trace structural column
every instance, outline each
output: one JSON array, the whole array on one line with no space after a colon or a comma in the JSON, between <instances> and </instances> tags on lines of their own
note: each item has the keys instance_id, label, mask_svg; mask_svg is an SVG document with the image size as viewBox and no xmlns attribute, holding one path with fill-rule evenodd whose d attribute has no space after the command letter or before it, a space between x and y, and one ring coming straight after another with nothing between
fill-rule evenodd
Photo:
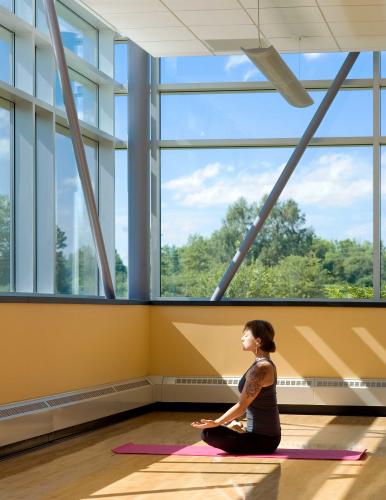
<instances>
[{"instance_id":1,"label":"structural column","mask_svg":"<svg viewBox=\"0 0 386 500\"><path fill-rule=\"evenodd\" d=\"M150 252L150 233L149 229L150 219L150 207L149 193L150 189L149 162L150 158L149 121L150 70L149 72L150 57L145 51L132 42L128 43L129 72L128 95L128 178L129 228L128 234L129 242L128 263L129 299L149 300Z\"/></svg>"}]
</instances>

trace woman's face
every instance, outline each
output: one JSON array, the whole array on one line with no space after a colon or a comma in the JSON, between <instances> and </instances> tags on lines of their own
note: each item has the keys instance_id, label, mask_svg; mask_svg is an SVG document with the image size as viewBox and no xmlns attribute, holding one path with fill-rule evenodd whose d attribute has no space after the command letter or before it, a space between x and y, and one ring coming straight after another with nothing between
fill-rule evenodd
<instances>
[{"instance_id":1,"label":"woman's face","mask_svg":"<svg viewBox=\"0 0 386 500\"><path fill-rule=\"evenodd\" d=\"M242 346L243 350L246 351L253 351L253 353L256 349L256 340L253 336L252 331L248 328L246 329L245 329L241 338Z\"/></svg>"}]
</instances>

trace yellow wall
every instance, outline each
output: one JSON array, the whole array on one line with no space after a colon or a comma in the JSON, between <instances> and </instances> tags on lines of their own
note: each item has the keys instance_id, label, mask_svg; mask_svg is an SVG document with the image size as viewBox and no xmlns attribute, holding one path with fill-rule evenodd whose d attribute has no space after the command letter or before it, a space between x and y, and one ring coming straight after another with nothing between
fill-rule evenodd
<instances>
[{"instance_id":1,"label":"yellow wall","mask_svg":"<svg viewBox=\"0 0 386 500\"><path fill-rule=\"evenodd\" d=\"M321 377L386 378L386 336L385 331L386 309L378 308L322 307L290 307L224 306L216 307L152 306L150 310L150 366L151 374L170 376L179 375L213 376L217 375L228 376L240 375L252 363L253 355L242 351L240 341L242 326L246 321L258 318L270 321L275 326L278 351L272 357L276 363L280 377Z\"/></svg>"},{"instance_id":2,"label":"yellow wall","mask_svg":"<svg viewBox=\"0 0 386 500\"><path fill-rule=\"evenodd\" d=\"M148 374L149 324L149 306L123 306L85 304L1 303L0 307L1 327L0 404L45 396L142 376Z\"/></svg>"},{"instance_id":3,"label":"yellow wall","mask_svg":"<svg viewBox=\"0 0 386 500\"><path fill-rule=\"evenodd\" d=\"M278 352L273 355L280 377L319 377L386 378L386 309L378 308L313 307L203 306L162 306L74 304L1 303L0 308L1 322L0 405L148 375L238 376L249 366L254 356L241 350L240 338L242 326L247 320L258 318L270 320L276 329Z\"/></svg>"}]
</instances>

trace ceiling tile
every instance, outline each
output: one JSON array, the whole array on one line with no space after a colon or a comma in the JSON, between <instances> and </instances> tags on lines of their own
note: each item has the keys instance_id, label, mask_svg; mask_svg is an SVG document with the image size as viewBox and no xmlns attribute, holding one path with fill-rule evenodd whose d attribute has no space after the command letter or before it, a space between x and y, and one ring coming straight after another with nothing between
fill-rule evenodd
<instances>
[{"instance_id":1,"label":"ceiling tile","mask_svg":"<svg viewBox=\"0 0 386 500\"><path fill-rule=\"evenodd\" d=\"M386 46L386 36L361 36L335 37L340 46L342 50L350 50L357 51L359 46L361 51L381 50L385 50Z\"/></svg>"},{"instance_id":2,"label":"ceiling tile","mask_svg":"<svg viewBox=\"0 0 386 500\"><path fill-rule=\"evenodd\" d=\"M195 36L187 29L182 27L175 27L159 28L153 27L151 28L131 28L125 30L125 34L132 40L136 42L140 42L173 41L192 40L196 40Z\"/></svg>"},{"instance_id":3,"label":"ceiling tile","mask_svg":"<svg viewBox=\"0 0 386 500\"><path fill-rule=\"evenodd\" d=\"M167 8L158 0L116 0L112 1L106 0L87 0L86 3L96 11L99 13L106 12L138 12L136 13L145 12L167 12Z\"/></svg>"},{"instance_id":4,"label":"ceiling tile","mask_svg":"<svg viewBox=\"0 0 386 500\"><path fill-rule=\"evenodd\" d=\"M378 5L385 5L386 1L384 0L318 0L319 7L320 6L362 6L369 5L373 6Z\"/></svg>"},{"instance_id":5,"label":"ceiling tile","mask_svg":"<svg viewBox=\"0 0 386 500\"><path fill-rule=\"evenodd\" d=\"M324 23L305 23L299 24L287 23L285 24L269 24L262 26L262 30L265 36L269 38L274 37L288 37L293 36L297 37L308 36L330 36L330 32L327 25Z\"/></svg>"},{"instance_id":6,"label":"ceiling tile","mask_svg":"<svg viewBox=\"0 0 386 500\"><path fill-rule=\"evenodd\" d=\"M165 27L182 26L182 25L175 16L168 12L159 12L155 13L118 13L106 15L104 17L119 30L123 28L157 27Z\"/></svg>"},{"instance_id":7,"label":"ceiling tile","mask_svg":"<svg viewBox=\"0 0 386 500\"><path fill-rule=\"evenodd\" d=\"M184 55L210 55L210 52L203 44L196 40L189 41L182 41L177 43L169 41L161 42L142 42L141 47L152 55L156 57L163 55L173 56Z\"/></svg>"},{"instance_id":8,"label":"ceiling tile","mask_svg":"<svg viewBox=\"0 0 386 500\"><path fill-rule=\"evenodd\" d=\"M196 11L178 11L178 16L186 25L191 26L230 25L236 24L241 25L245 25L252 24L252 22L244 10L240 9L236 10L218 10Z\"/></svg>"},{"instance_id":9,"label":"ceiling tile","mask_svg":"<svg viewBox=\"0 0 386 500\"><path fill-rule=\"evenodd\" d=\"M313 6L317 6L316 0L260 0L260 8L264 8L287 7L294 7ZM250 9L257 9L258 5L258 0L240 0L240 2L245 8Z\"/></svg>"},{"instance_id":10,"label":"ceiling tile","mask_svg":"<svg viewBox=\"0 0 386 500\"><path fill-rule=\"evenodd\" d=\"M257 27L251 24L252 25L238 25L216 26L191 26L191 30L201 39L225 39L234 38L238 39L247 38L258 38L258 32Z\"/></svg>"},{"instance_id":11,"label":"ceiling tile","mask_svg":"<svg viewBox=\"0 0 386 500\"><path fill-rule=\"evenodd\" d=\"M278 24L291 23L301 23L316 22L323 23L324 21L320 11L317 7L296 7L292 8L269 8L260 10L260 21L261 25L266 24L273 24L280 23ZM258 13L257 9L247 9L256 24L258 23Z\"/></svg>"},{"instance_id":12,"label":"ceiling tile","mask_svg":"<svg viewBox=\"0 0 386 500\"><path fill-rule=\"evenodd\" d=\"M324 7L321 8L327 22L357 22L380 21L386 20L386 3L382 6L346 6Z\"/></svg>"},{"instance_id":13,"label":"ceiling tile","mask_svg":"<svg viewBox=\"0 0 386 500\"><path fill-rule=\"evenodd\" d=\"M386 34L386 21L381 21L379 22L363 22L341 23L329 23L330 28L334 36L382 36Z\"/></svg>"},{"instance_id":14,"label":"ceiling tile","mask_svg":"<svg viewBox=\"0 0 386 500\"><path fill-rule=\"evenodd\" d=\"M240 5L237 0L173 0L163 0L163 3L172 10L175 11L183 10L187 11L196 10L207 10L230 9L239 9Z\"/></svg>"},{"instance_id":15,"label":"ceiling tile","mask_svg":"<svg viewBox=\"0 0 386 500\"><path fill-rule=\"evenodd\" d=\"M300 40L300 52L314 52L335 51L340 50L332 37L305 37ZM299 52L299 40L292 38L273 38L269 40L277 50L281 52Z\"/></svg>"}]
</instances>

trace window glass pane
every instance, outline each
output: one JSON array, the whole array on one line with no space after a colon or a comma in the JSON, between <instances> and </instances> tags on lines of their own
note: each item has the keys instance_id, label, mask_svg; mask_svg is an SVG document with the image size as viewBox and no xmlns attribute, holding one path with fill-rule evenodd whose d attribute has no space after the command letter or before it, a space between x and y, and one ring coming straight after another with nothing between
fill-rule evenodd
<instances>
[{"instance_id":1,"label":"window glass pane","mask_svg":"<svg viewBox=\"0 0 386 500\"><path fill-rule=\"evenodd\" d=\"M4 28L0 27L0 80L4 81L11 84L13 83L13 34Z\"/></svg>"},{"instance_id":2,"label":"window glass pane","mask_svg":"<svg viewBox=\"0 0 386 500\"><path fill-rule=\"evenodd\" d=\"M308 297L313 298L372 297L372 148L329 147L325 148L308 148L231 286L227 295L233 297ZM271 148L245 149L163 150L161 157L161 280L162 296L178 296L210 297L267 195L271 190L293 150L289 148Z\"/></svg>"},{"instance_id":3,"label":"window glass pane","mask_svg":"<svg viewBox=\"0 0 386 500\"><path fill-rule=\"evenodd\" d=\"M127 95L115 95L115 136L127 141L128 139L128 99Z\"/></svg>"},{"instance_id":4,"label":"window glass pane","mask_svg":"<svg viewBox=\"0 0 386 500\"><path fill-rule=\"evenodd\" d=\"M386 298L386 146L382 146L381 149L381 298Z\"/></svg>"},{"instance_id":5,"label":"window glass pane","mask_svg":"<svg viewBox=\"0 0 386 500\"><path fill-rule=\"evenodd\" d=\"M11 119L11 105L0 98L0 292L8 292L11 288L11 193L11 134L12 130Z\"/></svg>"},{"instance_id":6,"label":"window glass pane","mask_svg":"<svg viewBox=\"0 0 386 500\"><path fill-rule=\"evenodd\" d=\"M386 135L386 89L382 89L381 92L381 135Z\"/></svg>"},{"instance_id":7,"label":"window glass pane","mask_svg":"<svg viewBox=\"0 0 386 500\"><path fill-rule=\"evenodd\" d=\"M128 294L128 242L128 179L127 150L116 150L115 153L115 248L116 266L115 270L116 280L116 296L127 298Z\"/></svg>"},{"instance_id":8,"label":"window glass pane","mask_svg":"<svg viewBox=\"0 0 386 500\"><path fill-rule=\"evenodd\" d=\"M97 113L97 98L98 88L96 84L74 71L70 69L69 74L76 107L79 119L91 124L97 126L98 122ZM56 76L55 97L55 102L57 107L64 110L65 110L62 89L58 75Z\"/></svg>"},{"instance_id":9,"label":"window glass pane","mask_svg":"<svg viewBox=\"0 0 386 500\"><path fill-rule=\"evenodd\" d=\"M124 43L115 43L114 48L114 77L117 82L127 85L128 81L128 45L125 41Z\"/></svg>"},{"instance_id":10,"label":"window glass pane","mask_svg":"<svg viewBox=\"0 0 386 500\"><path fill-rule=\"evenodd\" d=\"M265 77L245 55L230 55L228 56L201 56L161 58L161 83L167 83L224 82L263 81ZM302 80L334 79L348 53L335 53L280 54L297 77ZM372 78L372 53L361 53L349 74L348 78Z\"/></svg>"},{"instance_id":11,"label":"window glass pane","mask_svg":"<svg viewBox=\"0 0 386 500\"><path fill-rule=\"evenodd\" d=\"M97 295L97 265L96 254L87 210L74 156L71 140L67 132L61 127L57 127L55 147L56 199L56 293L63 294L74 294ZM84 142L90 175L95 196L97 192L97 143L88 139L84 138Z\"/></svg>"},{"instance_id":12,"label":"window glass pane","mask_svg":"<svg viewBox=\"0 0 386 500\"><path fill-rule=\"evenodd\" d=\"M238 93L162 95L161 100L161 139L221 139L298 137L302 135L314 114L324 95L322 91L310 92L315 104L306 108L297 108L287 103L281 95L276 92L245 92ZM339 91L315 136L372 136L372 92L368 90Z\"/></svg>"},{"instance_id":13,"label":"window glass pane","mask_svg":"<svg viewBox=\"0 0 386 500\"><path fill-rule=\"evenodd\" d=\"M386 52L381 52L381 77L385 78L386 76Z\"/></svg>"},{"instance_id":14,"label":"window glass pane","mask_svg":"<svg viewBox=\"0 0 386 500\"><path fill-rule=\"evenodd\" d=\"M56 2L56 9L64 47L70 50L80 57L84 59L88 62L96 66L97 62L98 33L96 29L68 8L59 2ZM48 34L48 29L42 0L37 0L37 10L36 17L37 27Z\"/></svg>"},{"instance_id":15,"label":"window glass pane","mask_svg":"<svg viewBox=\"0 0 386 500\"><path fill-rule=\"evenodd\" d=\"M0 6L5 8L6 9L10 10L12 13L13 9L13 1L11 0L0 0Z\"/></svg>"}]
</instances>

